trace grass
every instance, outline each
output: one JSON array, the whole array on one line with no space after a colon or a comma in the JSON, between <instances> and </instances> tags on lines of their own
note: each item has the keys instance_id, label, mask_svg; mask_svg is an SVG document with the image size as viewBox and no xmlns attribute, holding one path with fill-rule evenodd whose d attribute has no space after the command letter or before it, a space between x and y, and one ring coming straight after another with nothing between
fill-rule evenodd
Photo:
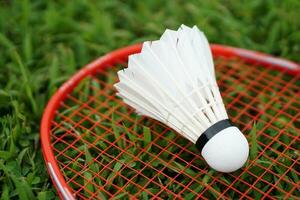
<instances>
[{"instance_id":1,"label":"grass","mask_svg":"<svg viewBox=\"0 0 300 200\"><path fill-rule=\"evenodd\" d=\"M39 125L43 110L48 100L54 92L70 75L90 61L116 48L151 39L156 39L166 27L171 28L176 28L182 23L189 25L197 24L207 35L211 42L224 44L262 51L299 62L300 46L300 24L299 17L300 4L298 0L276 1L225 1L221 3L217 1L151 1L112 1L108 0L100 1L77 0L73 1L34 1L26 0L18 1L0 0L0 155L0 199L56 199L56 193L46 172L40 148L39 133ZM150 151L155 151L154 147L147 144L154 138L146 127L143 132L143 139L140 145L146 147ZM279 127L290 119L282 117L274 124ZM299 182L297 174L291 173L288 178ZM282 174L285 170L276 165L277 173ZM131 140L138 140L135 135L131 135ZM105 162L110 162L110 157L104 157ZM262 160L261 165L272 165ZM276 131L269 130L271 135L276 135ZM289 142L288 138L281 138L285 143ZM105 171L104 177L110 177L109 173ZM260 151L258 144L253 151ZM126 194L120 194L119 198L125 198ZM122 167L121 164L116 164L114 168ZM116 125L115 129L124 129ZM106 144L98 144L104 148ZM89 160L87 152L85 160ZM91 177L87 172L84 176ZM169 150L176 152L176 148ZM93 170L98 171L96 165ZM154 165L161 166L160 162ZM282 185L285 189L290 187ZM121 141L118 145L124 145ZM162 154L167 158L168 154Z\"/></svg>"},{"instance_id":2,"label":"grass","mask_svg":"<svg viewBox=\"0 0 300 200\"><path fill-rule=\"evenodd\" d=\"M256 124L254 123L252 127L252 129L250 133L248 134L251 135L251 144L250 155L250 159L253 160L257 157L258 153L257 140L257 133Z\"/></svg>"}]
</instances>

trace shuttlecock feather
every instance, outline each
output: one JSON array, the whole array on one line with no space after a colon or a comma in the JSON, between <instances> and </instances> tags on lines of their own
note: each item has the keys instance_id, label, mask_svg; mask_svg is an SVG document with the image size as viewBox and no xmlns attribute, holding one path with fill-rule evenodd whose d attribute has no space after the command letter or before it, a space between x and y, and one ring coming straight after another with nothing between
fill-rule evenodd
<instances>
[{"instance_id":1,"label":"shuttlecock feather","mask_svg":"<svg viewBox=\"0 0 300 200\"><path fill-rule=\"evenodd\" d=\"M228 118L218 87L215 76L215 70L209 44L204 34L195 25L192 29L182 24L178 31L166 30L159 40L150 42L144 42L140 53L129 56L128 68L118 71L119 81L115 86L118 90L118 94L127 104L136 109L139 114L151 117L166 124L194 143L199 144L201 153L209 165L218 171L227 172L234 171L243 166L248 156L249 147L246 139L240 131L234 126L229 125Z\"/></svg>"}]
</instances>

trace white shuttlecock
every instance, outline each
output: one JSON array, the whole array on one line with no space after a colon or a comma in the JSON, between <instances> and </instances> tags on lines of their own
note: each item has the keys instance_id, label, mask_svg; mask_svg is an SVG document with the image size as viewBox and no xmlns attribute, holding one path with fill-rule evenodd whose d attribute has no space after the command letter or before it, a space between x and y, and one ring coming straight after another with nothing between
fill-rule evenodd
<instances>
[{"instance_id":1,"label":"white shuttlecock","mask_svg":"<svg viewBox=\"0 0 300 200\"><path fill-rule=\"evenodd\" d=\"M249 146L245 137L238 128L231 124L228 118L216 81L213 61L208 41L203 33L195 26L192 28L183 25L176 31L170 30L166 30L159 40L150 42L144 42L141 52L130 56L127 68L118 72L120 82L114 84L118 91L117 95L123 98L124 102L136 109L139 114L148 116L166 124L197 145L197 146L207 163L216 170L222 172L232 172L242 167L248 158Z\"/></svg>"}]
</instances>

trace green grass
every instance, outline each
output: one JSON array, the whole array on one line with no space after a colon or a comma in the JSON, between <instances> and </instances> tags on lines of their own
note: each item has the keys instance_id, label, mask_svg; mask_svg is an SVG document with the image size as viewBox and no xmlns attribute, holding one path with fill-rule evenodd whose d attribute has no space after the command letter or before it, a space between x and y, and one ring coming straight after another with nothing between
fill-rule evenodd
<instances>
[{"instance_id":1,"label":"green grass","mask_svg":"<svg viewBox=\"0 0 300 200\"><path fill-rule=\"evenodd\" d=\"M165 28L178 28L181 23L189 25L198 25L207 35L210 42L219 43L262 51L299 62L300 48L300 2L296 0L276 1L225 1L221 3L217 1L151 1L113 1L109 0L97 1L80 0L70 1L32 1L26 0L18 1L0 0L0 7L0 175L0 199L55 199L56 193L46 172L40 148L39 133L39 126L43 110L48 100L58 87L74 72L90 61L116 48L143 41L158 38ZM143 131L144 142L139 145L148 146L147 150L152 151L156 150L148 144L152 139L150 131L146 127ZM258 146L252 146L253 156L260 150ZM276 123L279 128L283 121L288 120L283 117ZM290 174L292 180L300 181L296 174ZM128 133L131 140L138 140ZM266 166L271 164L264 161L260 161ZM87 152L86 163L90 159ZM123 166L115 164L115 169ZM278 166L278 174L283 172ZM119 199L128 194L120 194ZM117 145L124 145L121 140ZM103 158L107 163L110 158ZM110 177L107 172L103 176ZM286 137L281 140L288 142ZM277 133L270 131L270 135ZM283 184L282 188L289 188ZM115 126L116 130L122 128ZM93 170L98 170L96 165ZM210 181L204 177L204 181ZM202 190L201 187L194 190ZM90 177L87 172L85 176Z\"/></svg>"}]
</instances>

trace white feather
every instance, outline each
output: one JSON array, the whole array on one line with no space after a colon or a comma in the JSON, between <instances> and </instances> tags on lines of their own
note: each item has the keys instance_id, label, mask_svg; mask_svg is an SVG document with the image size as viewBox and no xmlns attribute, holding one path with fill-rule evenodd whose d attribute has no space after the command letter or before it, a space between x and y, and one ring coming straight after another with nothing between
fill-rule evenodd
<instances>
[{"instance_id":1,"label":"white feather","mask_svg":"<svg viewBox=\"0 0 300 200\"><path fill-rule=\"evenodd\" d=\"M115 86L118 90L118 94L127 104L136 109L138 113L151 117L164 123L180 133L189 140L195 143L199 137L205 130L218 121L228 118L223 103L215 78L215 73L212 56L208 42L204 34L195 26L192 28L183 25L176 31L166 30L159 40L151 42L145 42L140 53L129 56L128 68L118 71L119 81Z\"/></svg>"}]
</instances>

